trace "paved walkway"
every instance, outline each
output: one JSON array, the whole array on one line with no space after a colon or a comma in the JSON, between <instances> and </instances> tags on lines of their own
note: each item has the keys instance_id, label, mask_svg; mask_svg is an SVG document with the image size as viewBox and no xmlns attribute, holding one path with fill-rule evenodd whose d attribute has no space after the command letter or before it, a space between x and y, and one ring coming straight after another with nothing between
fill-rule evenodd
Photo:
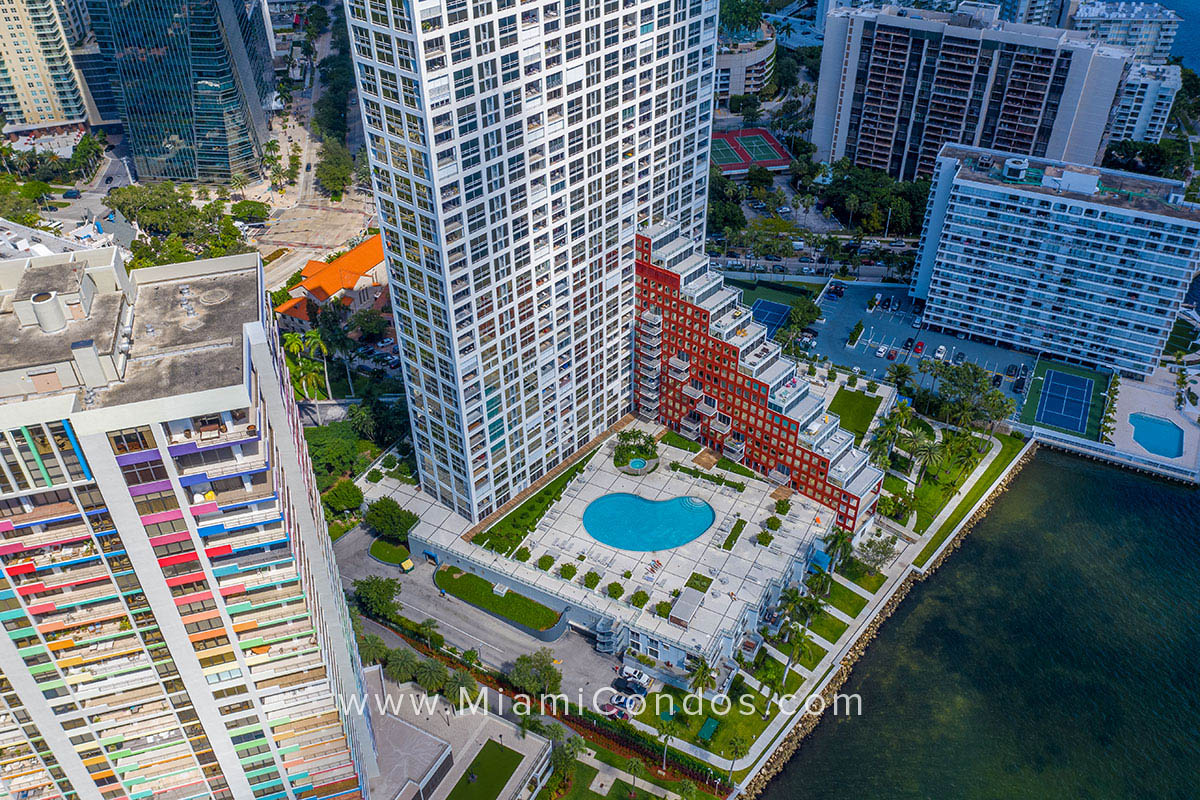
<instances>
[{"instance_id":1,"label":"paved walkway","mask_svg":"<svg viewBox=\"0 0 1200 800\"><path fill-rule=\"evenodd\" d=\"M590 785L589 789L602 797L607 796L618 779L642 791L665 800L679 800L679 795L655 784L644 778L635 778L626 772L596 759L592 751L585 750L579 757L579 761L596 769L597 773Z\"/></svg>"}]
</instances>

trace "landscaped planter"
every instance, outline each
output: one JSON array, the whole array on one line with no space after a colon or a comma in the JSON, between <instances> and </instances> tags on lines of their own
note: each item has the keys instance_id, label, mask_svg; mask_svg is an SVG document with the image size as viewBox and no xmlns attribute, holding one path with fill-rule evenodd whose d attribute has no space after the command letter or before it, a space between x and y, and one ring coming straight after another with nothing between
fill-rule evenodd
<instances>
[{"instance_id":1,"label":"landscaped planter","mask_svg":"<svg viewBox=\"0 0 1200 800\"><path fill-rule=\"evenodd\" d=\"M659 466L659 457L648 459L642 459L636 458L631 460L629 464L618 466L617 469L623 473L635 476L639 476L647 474L654 471ZM638 466L633 465L638 464Z\"/></svg>"}]
</instances>

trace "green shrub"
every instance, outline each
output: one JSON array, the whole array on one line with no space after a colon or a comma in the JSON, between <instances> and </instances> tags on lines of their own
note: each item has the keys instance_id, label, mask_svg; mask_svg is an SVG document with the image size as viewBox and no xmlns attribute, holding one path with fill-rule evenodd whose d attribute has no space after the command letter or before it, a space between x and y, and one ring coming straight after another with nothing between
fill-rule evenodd
<instances>
[{"instance_id":1,"label":"green shrub","mask_svg":"<svg viewBox=\"0 0 1200 800\"><path fill-rule=\"evenodd\" d=\"M742 533L747 523L745 519L738 519L734 524L730 532L726 538L722 546L726 551L731 551Z\"/></svg>"},{"instance_id":2,"label":"green shrub","mask_svg":"<svg viewBox=\"0 0 1200 800\"><path fill-rule=\"evenodd\" d=\"M567 563L560 566L559 573L562 578L569 581L572 580L577 573L577 567L571 563Z\"/></svg>"},{"instance_id":3,"label":"green shrub","mask_svg":"<svg viewBox=\"0 0 1200 800\"><path fill-rule=\"evenodd\" d=\"M618 599L624 594L624 587L619 583L614 581L607 585L606 590L607 594L614 600Z\"/></svg>"},{"instance_id":4,"label":"green shrub","mask_svg":"<svg viewBox=\"0 0 1200 800\"><path fill-rule=\"evenodd\" d=\"M396 467L398 462L397 457L392 453L388 453L382 460L381 464L384 469L392 469Z\"/></svg>"},{"instance_id":5,"label":"green shrub","mask_svg":"<svg viewBox=\"0 0 1200 800\"><path fill-rule=\"evenodd\" d=\"M381 480L383 476L382 472L378 469L373 469L369 471L366 477L368 481L373 483L377 483Z\"/></svg>"},{"instance_id":6,"label":"green shrub","mask_svg":"<svg viewBox=\"0 0 1200 800\"><path fill-rule=\"evenodd\" d=\"M756 538L758 544L765 547L770 545L773 540L773 535L765 531L761 531Z\"/></svg>"},{"instance_id":7,"label":"green shrub","mask_svg":"<svg viewBox=\"0 0 1200 800\"><path fill-rule=\"evenodd\" d=\"M629 601L632 606L639 608L643 608L649 600L649 596L647 592L639 589L630 597Z\"/></svg>"},{"instance_id":8,"label":"green shrub","mask_svg":"<svg viewBox=\"0 0 1200 800\"><path fill-rule=\"evenodd\" d=\"M775 512L779 515L785 515L790 511L791 505L789 500L783 499L775 501Z\"/></svg>"},{"instance_id":9,"label":"green shrub","mask_svg":"<svg viewBox=\"0 0 1200 800\"><path fill-rule=\"evenodd\" d=\"M531 553L527 547L522 546L517 551L514 556L515 559L521 562L526 562L531 558Z\"/></svg>"},{"instance_id":10,"label":"green shrub","mask_svg":"<svg viewBox=\"0 0 1200 800\"><path fill-rule=\"evenodd\" d=\"M632 573L630 570L626 570L622 573L622 577L627 580L632 578Z\"/></svg>"},{"instance_id":11,"label":"green shrub","mask_svg":"<svg viewBox=\"0 0 1200 800\"><path fill-rule=\"evenodd\" d=\"M698 452L703 448L697 443L688 439L673 431L668 430L661 438L662 443L674 447L690 452Z\"/></svg>"},{"instance_id":12,"label":"green shrub","mask_svg":"<svg viewBox=\"0 0 1200 800\"><path fill-rule=\"evenodd\" d=\"M781 521L775 516L770 516L763 523L764 527L771 531L776 531L780 529L781 525Z\"/></svg>"},{"instance_id":13,"label":"green shrub","mask_svg":"<svg viewBox=\"0 0 1200 800\"><path fill-rule=\"evenodd\" d=\"M363 498L362 491L351 481L347 479L340 479L323 496L324 503L333 513L340 513L358 508L362 504Z\"/></svg>"},{"instance_id":14,"label":"green shrub","mask_svg":"<svg viewBox=\"0 0 1200 800\"><path fill-rule=\"evenodd\" d=\"M869 380L866 384L866 389L868 393L874 393L878 388L879 384L873 380Z\"/></svg>"},{"instance_id":15,"label":"green shrub","mask_svg":"<svg viewBox=\"0 0 1200 800\"><path fill-rule=\"evenodd\" d=\"M584 585L589 589L595 589L601 579L601 575L594 571L589 571L584 578Z\"/></svg>"},{"instance_id":16,"label":"green shrub","mask_svg":"<svg viewBox=\"0 0 1200 800\"><path fill-rule=\"evenodd\" d=\"M685 584L685 586L698 590L702 593L706 593L710 587L713 581L711 577L700 574L702 573L693 572Z\"/></svg>"},{"instance_id":17,"label":"green shrub","mask_svg":"<svg viewBox=\"0 0 1200 800\"><path fill-rule=\"evenodd\" d=\"M849 388L853 388L857 385L858 379L856 374L852 373L848 375L846 382L846 386Z\"/></svg>"},{"instance_id":18,"label":"green shrub","mask_svg":"<svg viewBox=\"0 0 1200 800\"><path fill-rule=\"evenodd\" d=\"M668 618L671 608L671 603L665 601L661 601L656 604L655 609L656 615L664 619Z\"/></svg>"},{"instance_id":19,"label":"green shrub","mask_svg":"<svg viewBox=\"0 0 1200 800\"><path fill-rule=\"evenodd\" d=\"M538 558L536 565L541 571L547 571L554 565L554 557L548 554L546 554Z\"/></svg>"}]
</instances>

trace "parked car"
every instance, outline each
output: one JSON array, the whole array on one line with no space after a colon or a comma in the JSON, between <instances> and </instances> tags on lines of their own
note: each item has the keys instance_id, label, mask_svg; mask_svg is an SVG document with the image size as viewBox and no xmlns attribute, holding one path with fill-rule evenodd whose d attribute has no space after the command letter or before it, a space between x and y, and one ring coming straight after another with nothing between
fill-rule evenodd
<instances>
[{"instance_id":1,"label":"parked car","mask_svg":"<svg viewBox=\"0 0 1200 800\"><path fill-rule=\"evenodd\" d=\"M888 297L883 299L880 305L882 310L891 310L893 301L891 297Z\"/></svg>"},{"instance_id":2,"label":"parked car","mask_svg":"<svg viewBox=\"0 0 1200 800\"><path fill-rule=\"evenodd\" d=\"M744 267L740 261L728 261L726 265L726 269L740 270Z\"/></svg>"},{"instance_id":3,"label":"parked car","mask_svg":"<svg viewBox=\"0 0 1200 800\"><path fill-rule=\"evenodd\" d=\"M623 693L631 695L635 694L640 696L644 696L649 692L648 687L640 683L624 678L618 677L612 684L613 688Z\"/></svg>"},{"instance_id":4,"label":"parked car","mask_svg":"<svg viewBox=\"0 0 1200 800\"><path fill-rule=\"evenodd\" d=\"M1017 378L1013 386L1013 390L1016 394L1021 395L1025 394L1026 378L1023 376Z\"/></svg>"},{"instance_id":5,"label":"parked car","mask_svg":"<svg viewBox=\"0 0 1200 800\"><path fill-rule=\"evenodd\" d=\"M772 254L768 254L762 257L764 258L762 259L773 262L779 262L783 260L780 256Z\"/></svg>"},{"instance_id":6,"label":"parked car","mask_svg":"<svg viewBox=\"0 0 1200 800\"><path fill-rule=\"evenodd\" d=\"M875 356L879 358L883 358L888 354L888 349L886 345L880 345L875 352Z\"/></svg>"},{"instance_id":7,"label":"parked car","mask_svg":"<svg viewBox=\"0 0 1200 800\"><path fill-rule=\"evenodd\" d=\"M919 341L915 344L913 352L918 355L922 354L924 350L925 346L924 341Z\"/></svg>"},{"instance_id":8,"label":"parked car","mask_svg":"<svg viewBox=\"0 0 1200 800\"><path fill-rule=\"evenodd\" d=\"M920 317L914 317L913 322L912 320L911 327L914 329L920 329L923 323L923 319Z\"/></svg>"},{"instance_id":9,"label":"parked car","mask_svg":"<svg viewBox=\"0 0 1200 800\"><path fill-rule=\"evenodd\" d=\"M110 175L105 178L104 183L106 185L111 184L115 177Z\"/></svg>"},{"instance_id":10,"label":"parked car","mask_svg":"<svg viewBox=\"0 0 1200 800\"><path fill-rule=\"evenodd\" d=\"M802 274L808 275L812 275L814 272L813 268L806 266L802 266L801 269Z\"/></svg>"},{"instance_id":11,"label":"parked car","mask_svg":"<svg viewBox=\"0 0 1200 800\"><path fill-rule=\"evenodd\" d=\"M965 361L967 357L966 353L961 351L954 356L953 363L957 366L961 366Z\"/></svg>"},{"instance_id":12,"label":"parked car","mask_svg":"<svg viewBox=\"0 0 1200 800\"><path fill-rule=\"evenodd\" d=\"M1015 378L1018 374L1019 369L1018 365L1014 363L1007 366L1005 373L1007 377L1011 378Z\"/></svg>"},{"instance_id":13,"label":"parked car","mask_svg":"<svg viewBox=\"0 0 1200 800\"><path fill-rule=\"evenodd\" d=\"M619 676L648 686L651 680L647 674L637 668L626 665L621 668Z\"/></svg>"},{"instance_id":14,"label":"parked car","mask_svg":"<svg viewBox=\"0 0 1200 800\"><path fill-rule=\"evenodd\" d=\"M893 361L897 358L898 352L895 348L888 351L887 358L889 361Z\"/></svg>"},{"instance_id":15,"label":"parked car","mask_svg":"<svg viewBox=\"0 0 1200 800\"><path fill-rule=\"evenodd\" d=\"M600 712L606 716L628 721L630 717L629 713L624 709L609 703L605 703L600 706Z\"/></svg>"},{"instance_id":16,"label":"parked car","mask_svg":"<svg viewBox=\"0 0 1200 800\"><path fill-rule=\"evenodd\" d=\"M788 214L792 213L792 207L785 205L776 208L776 212L780 214Z\"/></svg>"},{"instance_id":17,"label":"parked car","mask_svg":"<svg viewBox=\"0 0 1200 800\"><path fill-rule=\"evenodd\" d=\"M914 340L911 336L905 340L903 344L902 349L907 351L912 349L914 344Z\"/></svg>"},{"instance_id":18,"label":"parked car","mask_svg":"<svg viewBox=\"0 0 1200 800\"><path fill-rule=\"evenodd\" d=\"M1004 377L1001 373L995 373L991 380L991 385L995 388L1000 387L1003 381Z\"/></svg>"},{"instance_id":19,"label":"parked car","mask_svg":"<svg viewBox=\"0 0 1200 800\"><path fill-rule=\"evenodd\" d=\"M378 342L378 347L383 348L394 344L395 340L391 337L388 337L383 339Z\"/></svg>"},{"instance_id":20,"label":"parked car","mask_svg":"<svg viewBox=\"0 0 1200 800\"><path fill-rule=\"evenodd\" d=\"M312 164L311 163L307 163L305 167L305 171L307 172L311 172L312 168Z\"/></svg>"},{"instance_id":21,"label":"parked car","mask_svg":"<svg viewBox=\"0 0 1200 800\"><path fill-rule=\"evenodd\" d=\"M1018 373L1020 378L1026 378L1029 372L1029 368L1027 364L1021 364Z\"/></svg>"},{"instance_id":22,"label":"parked car","mask_svg":"<svg viewBox=\"0 0 1200 800\"><path fill-rule=\"evenodd\" d=\"M947 348L943 345L939 345L936 350L934 354L934 358L938 360L944 359L947 353Z\"/></svg>"},{"instance_id":23,"label":"parked car","mask_svg":"<svg viewBox=\"0 0 1200 800\"><path fill-rule=\"evenodd\" d=\"M966 333L962 331L956 332L956 338L960 340L964 340L968 338Z\"/></svg>"},{"instance_id":24,"label":"parked car","mask_svg":"<svg viewBox=\"0 0 1200 800\"><path fill-rule=\"evenodd\" d=\"M72 188L65 191L62 196L65 199L77 199L81 197L81 192L77 189Z\"/></svg>"}]
</instances>

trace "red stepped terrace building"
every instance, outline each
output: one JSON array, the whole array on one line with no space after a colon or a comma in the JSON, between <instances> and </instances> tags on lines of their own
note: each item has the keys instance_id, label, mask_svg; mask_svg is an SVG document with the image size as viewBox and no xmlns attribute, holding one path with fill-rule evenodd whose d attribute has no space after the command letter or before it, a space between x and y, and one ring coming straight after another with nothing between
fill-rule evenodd
<instances>
[{"instance_id":1,"label":"red stepped terrace building","mask_svg":"<svg viewBox=\"0 0 1200 800\"><path fill-rule=\"evenodd\" d=\"M884 475L854 443L853 435L840 427L838 417L827 412L823 397L810 391L810 385L798 375L795 362L783 356L779 345L767 338L764 326L754 322L750 309L740 303L741 291L725 286L721 274L709 271L708 259L673 224L661 223L640 232L635 241L637 315L635 353L637 376L635 404L641 417L654 420L766 475L771 482L788 486L836 511L838 525L859 532L874 513Z\"/></svg>"}]
</instances>

